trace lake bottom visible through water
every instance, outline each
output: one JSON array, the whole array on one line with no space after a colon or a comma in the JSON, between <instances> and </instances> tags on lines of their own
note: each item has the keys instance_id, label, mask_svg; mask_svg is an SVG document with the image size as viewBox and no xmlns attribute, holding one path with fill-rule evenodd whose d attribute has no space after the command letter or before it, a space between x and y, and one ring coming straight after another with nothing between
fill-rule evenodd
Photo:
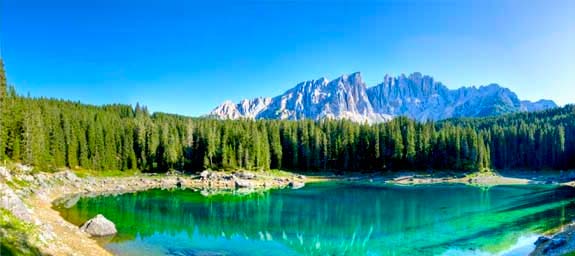
<instances>
[{"instance_id":1,"label":"lake bottom visible through water","mask_svg":"<svg viewBox=\"0 0 575 256\"><path fill-rule=\"evenodd\" d=\"M102 214L115 223L119 234L102 242L105 248L118 255L525 255L533 248L532 243L540 234L569 222L575 217L575 188L535 185L501 186L482 188L460 185L432 185L408 186L347 184L335 182L309 184L298 190L284 189L246 195L215 195L206 197L192 190L152 190L113 196L82 198L74 205L59 204L55 207L67 221L79 225L98 214Z\"/></svg>"}]
</instances>

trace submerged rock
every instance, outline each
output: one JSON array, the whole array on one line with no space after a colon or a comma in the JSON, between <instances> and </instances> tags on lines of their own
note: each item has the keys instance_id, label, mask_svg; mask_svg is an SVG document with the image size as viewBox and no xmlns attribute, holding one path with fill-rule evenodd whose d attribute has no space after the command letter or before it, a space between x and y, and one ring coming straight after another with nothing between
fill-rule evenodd
<instances>
[{"instance_id":1,"label":"submerged rock","mask_svg":"<svg viewBox=\"0 0 575 256\"><path fill-rule=\"evenodd\" d=\"M72 207L77 204L80 199L80 195L78 194L75 195L68 198L64 199L63 207L67 209L71 208Z\"/></svg>"},{"instance_id":2,"label":"submerged rock","mask_svg":"<svg viewBox=\"0 0 575 256\"><path fill-rule=\"evenodd\" d=\"M93 236L103 236L116 235L117 231L114 223L107 219L103 215L99 214L97 216L89 220L80 227L80 230L89 234Z\"/></svg>"},{"instance_id":3,"label":"submerged rock","mask_svg":"<svg viewBox=\"0 0 575 256\"><path fill-rule=\"evenodd\" d=\"M171 256L224 256L229 255L231 254L226 252L210 251L206 251L191 249L172 248L168 248L166 255Z\"/></svg>"}]
</instances>

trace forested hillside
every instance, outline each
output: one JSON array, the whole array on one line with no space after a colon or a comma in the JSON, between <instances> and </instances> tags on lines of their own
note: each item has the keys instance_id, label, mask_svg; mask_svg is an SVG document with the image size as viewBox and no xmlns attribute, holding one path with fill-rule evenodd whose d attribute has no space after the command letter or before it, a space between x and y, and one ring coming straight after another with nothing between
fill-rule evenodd
<instances>
[{"instance_id":1,"label":"forested hillside","mask_svg":"<svg viewBox=\"0 0 575 256\"><path fill-rule=\"evenodd\" d=\"M396 170L415 169L480 170L485 168L506 169L575 169L575 105L541 112L516 114L482 119L456 119L433 123L421 123L405 118L397 118L389 122L373 125L331 120L316 121L238 120L220 120L195 118L159 113L150 114L145 107L121 105L93 106L74 102L52 99L23 97L18 95L13 87L7 86L5 73L0 62L0 159L8 159L41 167L80 167L98 170L125 170L136 169L144 171L164 172L171 169L193 171L207 169L230 169L243 168L257 170L282 169L306 171L311 170Z\"/></svg>"}]
</instances>

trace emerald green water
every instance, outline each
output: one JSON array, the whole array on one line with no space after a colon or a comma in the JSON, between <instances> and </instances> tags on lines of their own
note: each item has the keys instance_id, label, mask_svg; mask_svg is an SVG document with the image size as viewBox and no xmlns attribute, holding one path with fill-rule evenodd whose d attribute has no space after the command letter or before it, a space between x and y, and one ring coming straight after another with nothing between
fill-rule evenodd
<instances>
[{"instance_id":1,"label":"emerald green water","mask_svg":"<svg viewBox=\"0 0 575 256\"><path fill-rule=\"evenodd\" d=\"M460 185L432 185L409 187L321 183L309 185L299 190L278 190L244 196L224 195L204 197L200 193L187 190L153 190L116 196L103 196L91 198L82 198L73 206L61 204L56 207L65 219L78 225L99 213L116 223L119 234L104 244L107 249L118 255L463 255L526 255L538 234L570 221L575 217L574 188L527 185L523 186L499 186L486 189Z\"/></svg>"}]
</instances>

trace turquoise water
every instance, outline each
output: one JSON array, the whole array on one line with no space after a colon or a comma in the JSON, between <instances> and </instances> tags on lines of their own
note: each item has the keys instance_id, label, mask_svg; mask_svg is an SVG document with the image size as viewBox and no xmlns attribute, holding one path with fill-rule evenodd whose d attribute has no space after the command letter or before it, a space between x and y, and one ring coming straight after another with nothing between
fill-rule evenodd
<instances>
[{"instance_id":1,"label":"turquoise water","mask_svg":"<svg viewBox=\"0 0 575 256\"><path fill-rule=\"evenodd\" d=\"M467 254L486 255L497 254L524 255L538 234L571 221L575 216L575 189L568 187L558 187L527 185L523 186L499 186L486 189L461 185L385 186L332 183L317 183L298 190L276 190L252 195L218 195L206 197L190 190L153 190L116 196L104 196L81 199L68 209L63 204L56 207L65 219L78 225L99 213L116 223L119 234L110 240L102 242L107 249L118 255L456 255ZM528 246L516 248L520 244Z\"/></svg>"}]
</instances>

